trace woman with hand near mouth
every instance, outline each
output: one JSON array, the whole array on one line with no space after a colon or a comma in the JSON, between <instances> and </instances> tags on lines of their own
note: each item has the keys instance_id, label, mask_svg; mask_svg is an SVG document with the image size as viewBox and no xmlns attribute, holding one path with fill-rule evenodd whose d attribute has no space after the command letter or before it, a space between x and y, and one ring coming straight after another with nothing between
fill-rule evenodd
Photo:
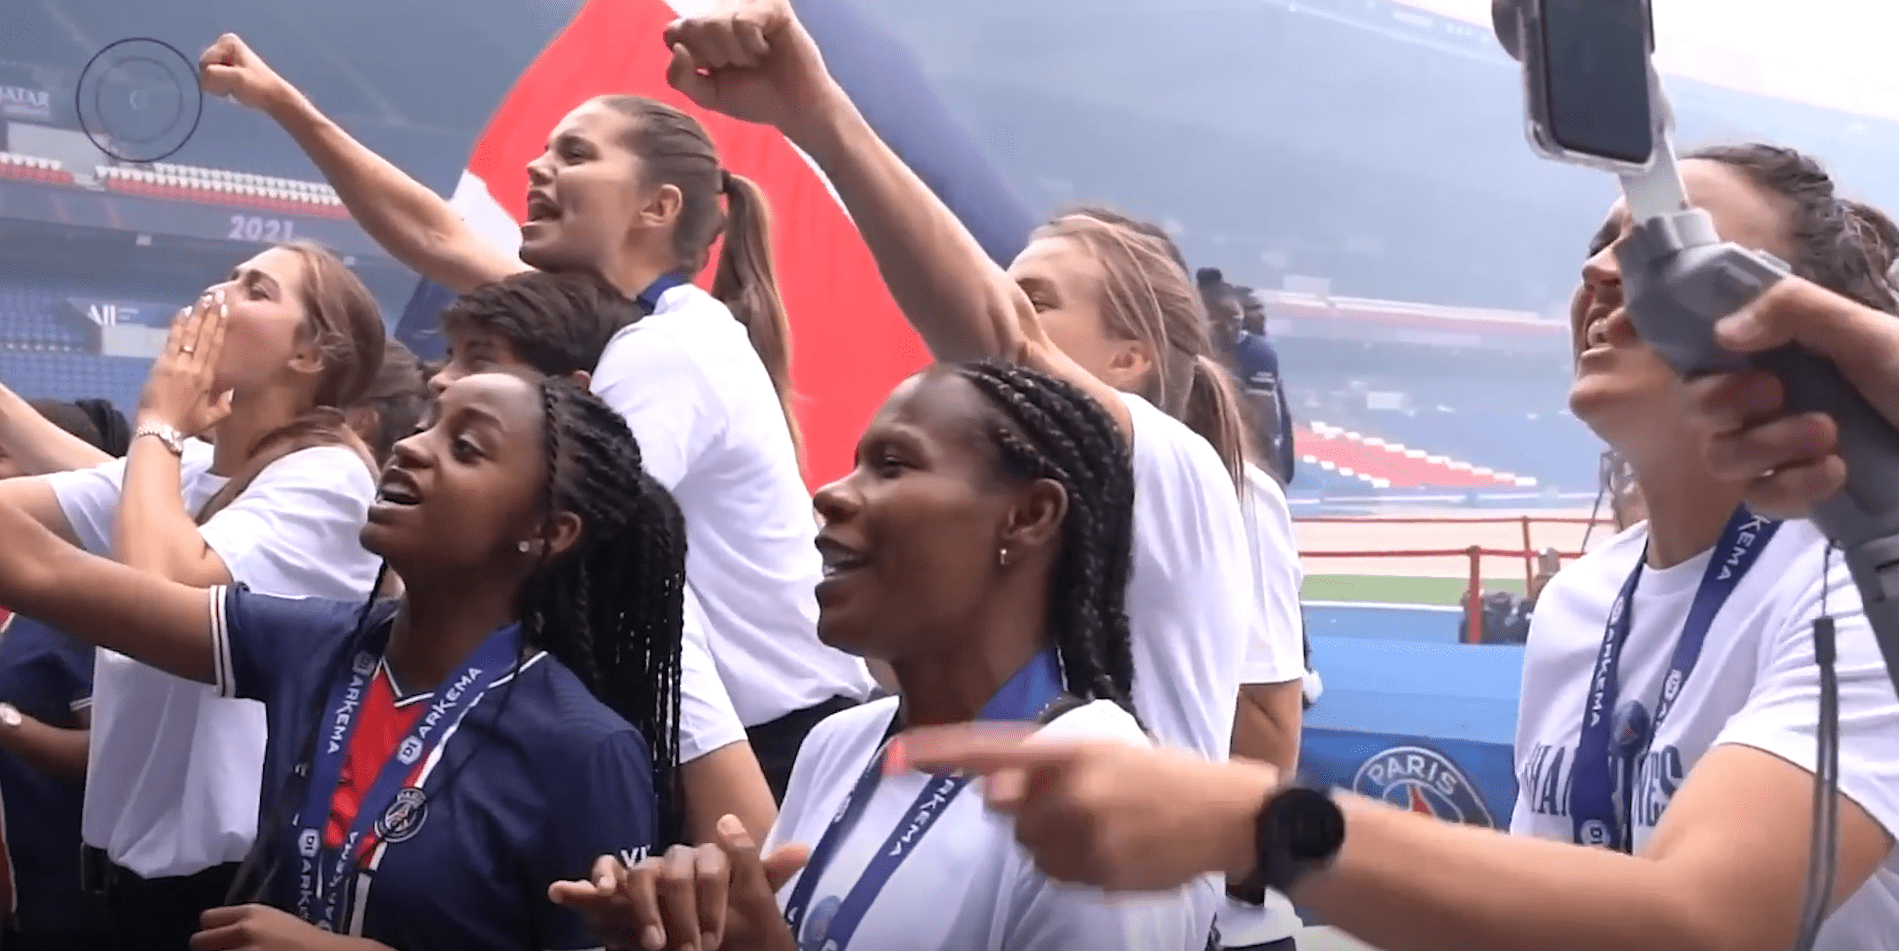
<instances>
[{"instance_id":1,"label":"woman with hand near mouth","mask_svg":"<svg viewBox=\"0 0 1899 951\"><path fill-rule=\"evenodd\" d=\"M884 759L888 740L905 728L978 721L1034 724L1045 739L1082 738L1148 746L1130 697L1135 667L1124 600L1130 571L1134 480L1124 439L1110 415L1086 391L1012 364L939 365L899 385L859 439L855 471L816 493L826 578L818 587L820 636L830 645L890 664L901 693L833 716L811 733L766 848L779 875L790 868L779 849L809 850L809 863L771 899L758 888L747 894L723 859L728 843L680 850L629 869L603 859L592 882L561 883L554 898L585 910L614 947L694 948L708 932L738 950L844 947L855 951L1198 951L1208 944L1217 895L1210 880L1144 896L1055 887L1027 862L963 777L921 774ZM733 933L725 934L727 889L735 891Z\"/></svg>"},{"instance_id":2,"label":"woman with hand near mouth","mask_svg":"<svg viewBox=\"0 0 1899 951\"><path fill-rule=\"evenodd\" d=\"M528 165L528 214L518 258L481 238L445 200L348 136L238 38L227 33L200 57L205 89L268 114L289 132L334 187L354 219L397 260L459 293L525 270L594 272L636 303L644 316L614 336L591 371L591 388L625 418L642 446L651 475L677 497L691 531L690 584L707 620L712 654L765 773L780 797L803 734L824 716L866 699L874 685L864 664L818 643L811 590L819 573L790 397L790 331L773 272L769 208L757 184L724 168L710 135L698 121L671 106L643 97L612 95L583 102L551 131L546 152ZM710 295L690 284L722 239ZM449 336L452 357L481 344Z\"/></svg>"},{"instance_id":3,"label":"woman with hand near mouth","mask_svg":"<svg viewBox=\"0 0 1899 951\"><path fill-rule=\"evenodd\" d=\"M274 598L236 586L179 584L71 549L13 505L0 505L0 599L85 639L232 695L260 700L270 719L265 820L252 866L270 904L211 909L191 946L200 951L247 948L542 949L569 951L597 947L578 917L546 902L548 883L584 872L599 854L636 856L677 831L671 747L675 733L684 553L679 511L641 468L637 446L612 410L570 384L489 373L461 381L444 394L425 430L395 445L361 541L406 581L401 602Z\"/></svg>"},{"instance_id":4,"label":"woman with hand near mouth","mask_svg":"<svg viewBox=\"0 0 1899 951\"><path fill-rule=\"evenodd\" d=\"M144 386L128 458L90 468L0 482L0 499L67 541L165 579L192 585L239 584L270 594L355 599L369 594L377 564L357 539L374 492L373 469L341 413L361 401L381 363L385 331L373 296L337 258L310 244L273 247L246 261L180 315ZM202 911L223 901L237 866L255 839L266 723L263 709L250 701L220 698L207 688L107 649L98 655L84 821L88 887L104 891L120 948L184 949ZM216 447L195 437L216 433Z\"/></svg>"}]
</instances>

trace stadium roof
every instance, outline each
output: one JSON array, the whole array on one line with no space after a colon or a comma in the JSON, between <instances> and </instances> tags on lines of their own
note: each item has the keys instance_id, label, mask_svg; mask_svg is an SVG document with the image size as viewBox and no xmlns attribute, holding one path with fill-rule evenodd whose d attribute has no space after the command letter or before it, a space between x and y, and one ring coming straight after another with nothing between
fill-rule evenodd
<instances>
[{"instance_id":1,"label":"stadium roof","mask_svg":"<svg viewBox=\"0 0 1899 951\"><path fill-rule=\"evenodd\" d=\"M1888 68L1894 39L1899 36L1899 3L1847 0L1656 0L1657 56L1664 73L1750 93L1872 117L1899 120L1899 73ZM1490 0L1395 0L1402 4L1488 27Z\"/></svg>"}]
</instances>

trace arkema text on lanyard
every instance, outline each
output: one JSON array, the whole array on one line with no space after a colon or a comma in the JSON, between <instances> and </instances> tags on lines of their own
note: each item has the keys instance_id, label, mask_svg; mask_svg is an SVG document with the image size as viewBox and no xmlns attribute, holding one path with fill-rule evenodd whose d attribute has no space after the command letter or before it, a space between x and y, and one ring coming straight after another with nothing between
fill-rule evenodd
<instances>
[{"instance_id":1,"label":"arkema text on lanyard","mask_svg":"<svg viewBox=\"0 0 1899 951\"><path fill-rule=\"evenodd\" d=\"M329 931L343 931L341 898L358 856L379 841L390 844L402 841L416 827L426 800L417 779L431 756L491 687L515 672L525 643L518 623L492 633L439 688L439 695L396 747L395 753L379 768L337 850L327 849L322 838L369 683L381 662L391 625L381 624L352 659L349 676L336 683L325 706L328 735L311 761L305 805L295 819L300 865L296 911L299 917Z\"/></svg>"},{"instance_id":2,"label":"arkema text on lanyard","mask_svg":"<svg viewBox=\"0 0 1899 951\"><path fill-rule=\"evenodd\" d=\"M1571 811L1574 839L1578 844L1609 847L1626 852L1633 850L1632 789L1636 765L1648 751L1696 665L1716 617L1781 525L1752 514L1742 507L1729 518L1698 585L1663 681L1654 713L1645 726L1636 722L1630 735L1617 742L1616 731L1621 653L1632 630L1634 599L1646 560L1646 544L1612 606L1589 687L1572 775Z\"/></svg>"}]
</instances>

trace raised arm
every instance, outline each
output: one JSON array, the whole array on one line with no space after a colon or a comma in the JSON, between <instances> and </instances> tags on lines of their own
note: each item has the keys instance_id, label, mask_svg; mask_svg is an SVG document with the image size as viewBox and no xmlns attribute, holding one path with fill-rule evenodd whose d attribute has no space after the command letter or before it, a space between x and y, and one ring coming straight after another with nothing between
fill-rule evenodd
<instances>
[{"instance_id":1,"label":"raised arm","mask_svg":"<svg viewBox=\"0 0 1899 951\"><path fill-rule=\"evenodd\" d=\"M0 383L0 453L18 464L24 474L32 475L86 468L110 461L110 455L54 424L12 390Z\"/></svg>"},{"instance_id":2,"label":"raised arm","mask_svg":"<svg viewBox=\"0 0 1899 951\"><path fill-rule=\"evenodd\" d=\"M431 280L462 294L474 286L529 269L514 256L480 237L443 198L353 138L271 68L235 34L223 34L201 57L202 84L208 93L230 97L269 116L288 132L331 184L357 224L396 259Z\"/></svg>"},{"instance_id":3,"label":"raised arm","mask_svg":"<svg viewBox=\"0 0 1899 951\"><path fill-rule=\"evenodd\" d=\"M668 80L701 106L747 121L775 125L819 164L862 234L896 303L939 361L993 357L1015 360L1071 381L1095 397L1126 430L1131 424L1120 396L1085 371L1053 345L1038 322L1032 302L992 260L938 197L885 145L826 70L819 50L785 0L720 0L707 14L675 22L666 34L675 54Z\"/></svg>"},{"instance_id":4,"label":"raised arm","mask_svg":"<svg viewBox=\"0 0 1899 951\"><path fill-rule=\"evenodd\" d=\"M114 534L113 555L121 563L184 584L203 586L228 583L233 579L227 565L207 543L183 499L183 445L175 436L195 437L212 428L227 411L228 397L211 393L212 380L221 355L228 312L220 290L209 299L203 298L175 319L164 348L149 370L137 413L138 431L129 448Z\"/></svg>"},{"instance_id":5,"label":"raised arm","mask_svg":"<svg viewBox=\"0 0 1899 951\"><path fill-rule=\"evenodd\" d=\"M213 653L210 632L210 596L205 590L182 585L86 553L66 543L17 506L0 497L0 570L0 603L82 641L122 653L178 676L206 683L213 682Z\"/></svg>"}]
</instances>

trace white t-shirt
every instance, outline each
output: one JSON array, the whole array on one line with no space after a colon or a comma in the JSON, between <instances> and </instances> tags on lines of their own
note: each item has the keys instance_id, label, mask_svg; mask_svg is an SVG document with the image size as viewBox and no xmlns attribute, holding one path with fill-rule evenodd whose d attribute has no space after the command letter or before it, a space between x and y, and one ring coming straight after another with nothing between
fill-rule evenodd
<instances>
[{"instance_id":1,"label":"white t-shirt","mask_svg":"<svg viewBox=\"0 0 1899 951\"><path fill-rule=\"evenodd\" d=\"M815 584L822 577L810 501L778 398L745 330L722 303L690 284L662 294L657 312L621 330L608 344L593 375L592 390L624 417L639 443L647 472L675 495L688 528L688 583L703 609L711 652L742 724L754 727L837 696L865 699L875 686L862 660L823 645L816 636Z\"/></svg>"},{"instance_id":2,"label":"white t-shirt","mask_svg":"<svg viewBox=\"0 0 1899 951\"><path fill-rule=\"evenodd\" d=\"M1236 490L1216 451L1204 438L1137 395L1121 393L1132 417L1132 465L1136 487L1132 525L1133 567L1126 595L1134 664L1133 699L1143 721L1162 745L1192 750L1214 762L1228 759L1238 690L1252 646L1267 641L1254 572L1252 552Z\"/></svg>"},{"instance_id":3,"label":"white t-shirt","mask_svg":"<svg viewBox=\"0 0 1899 951\"><path fill-rule=\"evenodd\" d=\"M707 634L708 626L704 610L689 585L683 596L679 729L679 763L684 764L746 738L745 728L739 718L712 656Z\"/></svg>"},{"instance_id":4,"label":"white t-shirt","mask_svg":"<svg viewBox=\"0 0 1899 951\"><path fill-rule=\"evenodd\" d=\"M1303 577L1287 501L1279 482L1250 462L1246 467L1245 521L1256 580L1260 587L1264 623L1247 644L1247 658L1241 673L1241 684L1276 684L1303 679L1305 671L1299 592ZM1303 926L1289 898L1269 890L1261 907L1229 900L1219 913L1218 922L1222 946L1234 948L1264 944L1295 936Z\"/></svg>"},{"instance_id":5,"label":"white t-shirt","mask_svg":"<svg viewBox=\"0 0 1899 951\"><path fill-rule=\"evenodd\" d=\"M1247 655L1241 674L1241 684L1277 684L1303 679L1305 669L1300 594L1303 576L1288 503L1279 482L1250 462L1246 465L1245 522L1256 581L1259 586L1264 623L1254 632L1256 636L1247 642Z\"/></svg>"},{"instance_id":6,"label":"white t-shirt","mask_svg":"<svg viewBox=\"0 0 1899 951\"><path fill-rule=\"evenodd\" d=\"M113 862L147 879L188 874L245 857L255 835L266 730L263 706L252 701L219 698L210 686L178 678L103 649L97 656L83 835L87 844L106 850ZM231 503L198 529L204 541L223 560L233 579L261 593L351 600L368 598L380 561L362 548L359 535L376 490L370 473L357 453L339 446L296 451L271 464ZM82 547L110 558L125 463L119 459L96 468L45 475ZM213 451L207 443L187 441L180 469L186 511L196 513L227 481L209 472Z\"/></svg>"},{"instance_id":7,"label":"white t-shirt","mask_svg":"<svg viewBox=\"0 0 1899 951\"><path fill-rule=\"evenodd\" d=\"M1051 883L1015 841L1010 820L984 808L979 788L973 785L951 802L868 908L849 946L852 951L1194 951L1205 949L1217 900L1214 883L1203 878L1172 892L1131 895ZM830 716L811 732L797 759L780 816L768 838L766 851L791 842L815 847L878 750L899 702L887 698ZM813 910L847 893L924 788L929 777L913 772L881 780L811 896ZM1077 708L1044 727L1039 736L1067 739L1087 737L1146 745L1147 741L1132 717L1111 702L1098 701ZM800 879L794 877L778 894L783 905Z\"/></svg>"},{"instance_id":8,"label":"white t-shirt","mask_svg":"<svg viewBox=\"0 0 1899 951\"><path fill-rule=\"evenodd\" d=\"M1834 553L1822 577L1824 539L1810 522L1782 524L1717 615L1698 660L1643 761L1635 786L1632 839L1639 854L1676 790L1708 749L1729 743L1755 747L1811 771L1814 765L1819 688L1810 629L1824 602L1837 630L1841 790L1892 834L1899 834L1899 705L1843 558ZM1573 842L1568 796L1586 697L1611 606L1644 548L1648 528L1643 522L1556 574L1537 600L1527 644L1515 756L1519 792L1511 825L1512 833ZM1618 706L1635 701L1652 713L1695 592L1713 551L1666 569L1645 568L1632 603L1633 626L1621 656ZM1899 856L1896 852L1834 914L1820 933L1820 951L1899 950Z\"/></svg>"}]
</instances>

